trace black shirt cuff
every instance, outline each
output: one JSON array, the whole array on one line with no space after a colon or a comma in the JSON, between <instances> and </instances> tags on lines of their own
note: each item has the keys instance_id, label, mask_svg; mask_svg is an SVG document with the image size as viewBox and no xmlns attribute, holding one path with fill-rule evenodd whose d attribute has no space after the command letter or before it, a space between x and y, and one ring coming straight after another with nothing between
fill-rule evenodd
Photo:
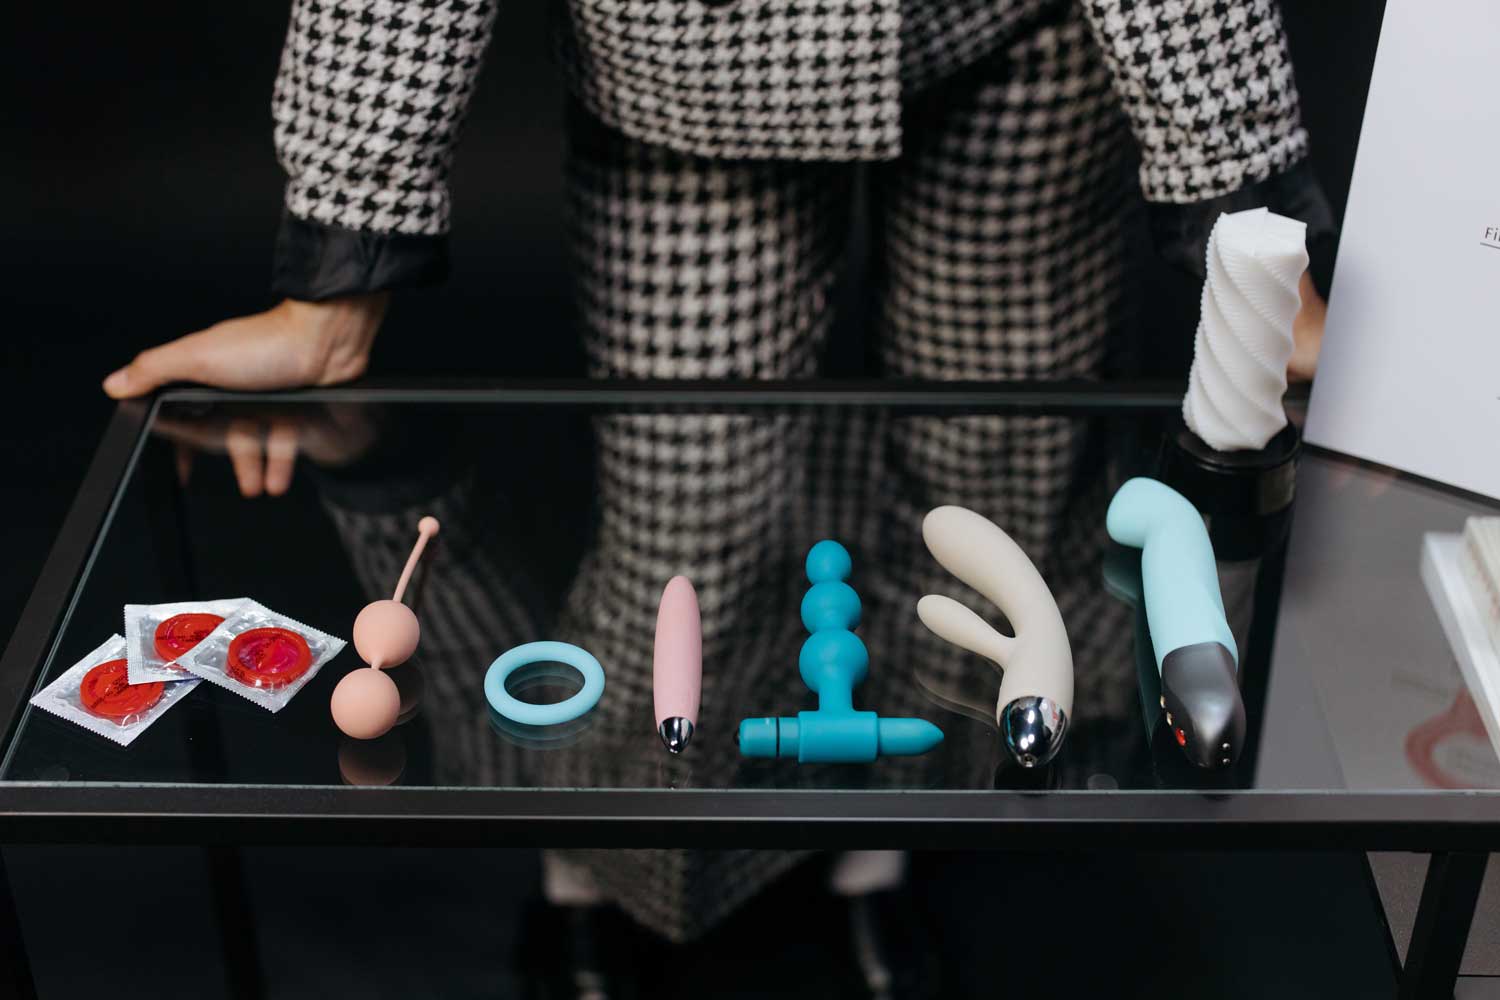
<instances>
[{"instance_id":1,"label":"black shirt cuff","mask_svg":"<svg viewBox=\"0 0 1500 1000\"><path fill-rule=\"evenodd\" d=\"M447 237L363 232L303 220L284 211L276 240L272 290L278 296L307 301L318 301L338 296L433 284L442 281L448 273Z\"/></svg>"},{"instance_id":2,"label":"black shirt cuff","mask_svg":"<svg viewBox=\"0 0 1500 1000\"><path fill-rule=\"evenodd\" d=\"M1188 204L1153 203L1150 207L1151 228L1157 249L1165 260L1203 280L1206 274L1206 253L1210 233L1220 214L1265 207L1276 213L1304 222L1307 226L1306 242L1315 284L1326 295L1338 233L1329 205L1308 161L1304 159L1282 172L1219 197Z\"/></svg>"}]
</instances>

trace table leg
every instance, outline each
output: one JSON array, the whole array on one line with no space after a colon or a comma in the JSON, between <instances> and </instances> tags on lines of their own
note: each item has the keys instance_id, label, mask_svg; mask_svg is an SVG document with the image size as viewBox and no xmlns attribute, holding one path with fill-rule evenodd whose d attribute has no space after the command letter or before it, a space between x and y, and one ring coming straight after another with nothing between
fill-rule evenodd
<instances>
[{"instance_id":1,"label":"table leg","mask_svg":"<svg viewBox=\"0 0 1500 1000\"><path fill-rule=\"evenodd\" d=\"M1484 876L1488 854L1439 852L1431 856L1401 978L1398 1000L1413 1000L1452 996Z\"/></svg>"},{"instance_id":2,"label":"table leg","mask_svg":"<svg viewBox=\"0 0 1500 1000\"><path fill-rule=\"evenodd\" d=\"M258 1000L266 994L259 960L256 929L245 884L239 853L236 849L225 847L207 847L206 856L223 952L227 994L233 1000Z\"/></svg>"},{"instance_id":3,"label":"table leg","mask_svg":"<svg viewBox=\"0 0 1500 1000\"><path fill-rule=\"evenodd\" d=\"M0 995L14 996L23 1000L35 1000L36 994L28 955L22 934L19 914L6 871L3 850L0 850Z\"/></svg>"}]
</instances>

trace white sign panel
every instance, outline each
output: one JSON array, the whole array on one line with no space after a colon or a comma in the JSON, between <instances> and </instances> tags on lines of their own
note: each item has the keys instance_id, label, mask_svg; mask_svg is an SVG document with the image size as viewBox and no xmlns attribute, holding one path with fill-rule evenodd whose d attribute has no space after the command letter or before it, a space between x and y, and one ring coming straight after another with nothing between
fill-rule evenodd
<instances>
[{"instance_id":1,"label":"white sign panel","mask_svg":"<svg viewBox=\"0 0 1500 1000\"><path fill-rule=\"evenodd\" d=\"M1494 497L1500 497L1500 0L1388 0L1362 131L1330 299L1326 335L1305 432L1307 441Z\"/></svg>"}]
</instances>

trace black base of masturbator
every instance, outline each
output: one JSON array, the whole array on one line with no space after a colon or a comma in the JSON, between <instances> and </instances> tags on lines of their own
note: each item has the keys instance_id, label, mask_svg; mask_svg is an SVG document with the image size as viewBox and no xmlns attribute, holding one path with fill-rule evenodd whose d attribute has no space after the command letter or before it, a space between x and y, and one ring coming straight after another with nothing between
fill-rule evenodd
<instances>
[{"instance_id":1,"label":"black base of masturbator","mask_svg":"<svg viewBox=\"0 0 1500 1000\"><path fill-rule=\"evenodd\" d=\"M1232 560L1258 557L1279 546L1286 536L1295 489L1297 461L1301 450L1301 433L1290 422L1260 450L1224 452L1211 448L1178 419L1166 432L1159 461L1160 478L1190 500L1207 519L1217 557Z\"/></svg>"},{"instance_id":2,"label":"black base of masturbator","mask_svg":"<svg viewBox=\"0 0 1500 1000\"><path fill-rule=\"evenodd\" d=\"M1161 459L1163 480L1183 494L1206 515L1266 516L1278 513L1290 505L1294 497L1296 463L1300 453L1301 437L1296 427L1289 423L1261 449L1256 451L1218 451L1206 444L1179 419L1167 432Z\"/></svg>"}]
</instances>

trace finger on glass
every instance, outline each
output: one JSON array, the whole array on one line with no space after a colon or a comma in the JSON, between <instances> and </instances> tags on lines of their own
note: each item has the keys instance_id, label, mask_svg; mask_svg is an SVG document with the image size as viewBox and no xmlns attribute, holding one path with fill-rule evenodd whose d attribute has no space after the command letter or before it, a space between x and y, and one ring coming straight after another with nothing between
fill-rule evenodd
<instances>
[{"instance_id":1,"label":"finger on glass","mask_svg":"<svg viewBox=\"0 0 1500 1000\"><path fill-rule=\"evenodd\" d=\"M291 486L298 447L298 425L295 420L285 417L274 417L265 440L265 464L264 485L266 493L272 496L282 496Z\"/></svg>"},{"instance_id":2,"label":"finger on glass","mask_svg":"<svg viewBox=\"0 0 1500 1000\"><path fill-rule=\"evenodd\" d=\"M264 485L262 433L259 424L246 420L232 420L227 428L224 441L241 494L247 498L261 495Z\"/></svg>"}]
</instances>

